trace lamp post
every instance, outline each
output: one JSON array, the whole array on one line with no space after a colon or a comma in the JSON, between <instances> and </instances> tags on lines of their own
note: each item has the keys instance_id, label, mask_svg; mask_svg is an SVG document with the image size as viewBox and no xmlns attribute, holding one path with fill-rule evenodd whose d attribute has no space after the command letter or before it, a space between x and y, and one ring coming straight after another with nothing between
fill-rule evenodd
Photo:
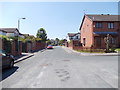
<instances>
[{"instance_id":1,"label":"lamp post","mask_svg":"<svg viewBox=\"0 0 120 90\"><path fill-rule=\"evenodd\" d=\"M19 18L18 21L18 29L20 33L20 20L23 19L27 19L25 18ZM19 42L19 32L18 35L18 53L20 51Z\"/></svg>"}]
</instances>

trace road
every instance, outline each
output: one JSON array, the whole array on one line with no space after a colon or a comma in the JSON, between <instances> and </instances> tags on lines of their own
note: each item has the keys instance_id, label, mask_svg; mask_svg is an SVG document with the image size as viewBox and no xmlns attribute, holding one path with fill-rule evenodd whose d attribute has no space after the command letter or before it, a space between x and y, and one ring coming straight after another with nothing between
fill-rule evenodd
<instances>
[{"instance_id":1,"label":"road","mask_svg":"<svg viewBox=\"0 0 120 90\"><path fill-rule=\"evenodd\" d=\"M46 50L43 52L38 51L40 52L35 53L35 55L25 60L15 64L15 66L13 69L5 70L4 69L3 74L2 87L5 88L117 88L118 86L118 56L84 56L80 55L80 53L73 52L73 51L63 47L57 46L59 47L53 47L55 48L50 50Z\"/></svg>"}]
</instances>

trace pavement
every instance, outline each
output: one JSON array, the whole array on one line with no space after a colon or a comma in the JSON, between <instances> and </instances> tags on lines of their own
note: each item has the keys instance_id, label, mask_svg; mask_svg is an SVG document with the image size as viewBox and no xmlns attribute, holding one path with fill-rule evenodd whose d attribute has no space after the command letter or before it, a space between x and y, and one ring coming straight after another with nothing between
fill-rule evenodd
<instances>
[{"instance_id":1,"label":"pavement","mask_svg":"<svg viewBox=\"0 0 120 90\"><path fill-rule=\"evenodd\" d=\"M90 53L84 52L86 53L82 52L79 52L74 50L67 47L62 46L62 48L68 49L72 51L73 52L78 53L83 56L120 56L120 53Z\"/></svg>"},{"instance_id":2,"label":"pavement","mask_svg":"<svg viewBox=\"0 0 120 90\"><path fill-rule=\"evenodd\" d=\"M34 56L34 53L23 53L19 56L14 57L15 61L13 62L16 63L22 61L30 57Z\"/></svg>"},{"instance_id":3,"label":"pavement","mask_svg":"<svg viewBox=\"0 0 120 90\"><path fill-rule=\"evenodd\" d=\"M47 49L42 49L42 50L32 53L23 53L19 56L14 57L15 60L14 63L17 63L24 60L29 58L33 56L39 52L42 52L46 50Z\"/></svg>"},{"instance_id":4,"label":"pavement","mask_svg":"<svg viewBox=\"0 0 120 90\"><path fill-rule=\"evenodd\" d=\"M2 76L3 80L2 81L2 87L5 88L117 88L118 86L118 56L82 56L81 54L73 52L73 51L66 48L58 47L54 47L54 49L46 50L43 52L39 51L33 54L35 55L33 56L22 61L23 62L15 63L15 64L14 68L3 71Z\"/></svg>"}]
</instances>

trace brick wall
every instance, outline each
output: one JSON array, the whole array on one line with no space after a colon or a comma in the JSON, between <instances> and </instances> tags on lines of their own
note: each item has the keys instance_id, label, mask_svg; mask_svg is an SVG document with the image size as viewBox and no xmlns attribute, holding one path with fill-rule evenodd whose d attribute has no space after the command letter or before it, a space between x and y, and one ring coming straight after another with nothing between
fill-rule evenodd
<instances>
[{"instance_id":1,"label":"brick wall","mask_svg":"<svg viewBox=\"0 0 120 90\"><path fill-rule=\"evenodd\" d=\"M19 42L20 46L19 52L17 49L16 51L16 45L18 47L15 42L16 41L11 41L11 48L10 46L11 49L9 54L10 54L14 56L21 55L22 51L22 42ZM2 40L2 48L4 51L4 47L5 45Z\"/></svg>"},{"instance_id":2,"label":"brick wall","mask_svg":"<svg viewBox=\"0 0 120 90\"><path fill-rule=\"evenodd\" d=\"M91 20L89 19L87 19L89 18L85 16L85 18L82 25L81 30L81 43L84 43L83 38L85 38L86 42L85 46L83 44L83 47L85 47L88 48L86 47L91 47L91 46L93 43L93 33L92 35L93 29L93 24Z\"/></svg>"},{"instance_id":3,"label":"brick wall","mask_svg":"<svg viewBox=\"0 0 120 90\"><path fill-rule=\"evenodd\" d=\"M71 49L78 50L80 50L84 47L80 46L80 41L76 40L73 40L68 43L68 47Z\"/></svg>"},{"instance_id":4,"label":"brick wall","mask_svg":"<svg viewBox=\"0 0 120 90\"><path fill-rule=\"evenodd\" d=\"M108 27L108 23L110 22L107 21L103 21L101 22L102 24L102 28L97 28L93 27L93 31L96 32L118 32L118 34L112 35L111 35L114 39L115 37L115 44L112 45L115 47L120 47L120 30L119 26L120 22L114 22L114 28L113 29L109 29ZM98 46L93 47L96 48L104 48L102 49L106 48L106 45L104 39L107 35L100 35L98 36L94 36L94 40L95 42L95 38L97 37L101 38L101 43L100 47ZM94 26L96 22L93 22L93 24ZM94 44L95 44L96 43L94 43Z\"/></svg>"},{"instance_id":5,"label":"brick wall","mask_svg":"<svg viewBox=\"0 0 120 90\"><path fill-rule=\"evenodd\" d=\"M19 51L16 50L16 46L15 43L16 45L15 41L12 41L11 44L11 53L10 54L14 56L21 55L22 51L22 42L19 42L20 47ZM18 46L17 45L17 47L18 47Z\"/></svg>"},{"instance_id":6,"label":"brick wall","mask_svg":"<svg viewBox=\"0 0 120 90\"><path fill-rule=\"evenodd\" d=\"M113 29L109 29L108 27L108 23L110 22L105 21L101 21L102 25L102 28L98 28L94 27L96 22L95 20L94 22L91 20L86 16L85 17L83 20L84 20L82 24L81 31L81 43L84 43L84 39L83 41L84 37L86 42L85 45L82 45L84 49L85 48L91 48L89 47L93 46L93 48L99 48L97 49L102 48L104 48L102 49L106 48L106 45L104 41L104 37L105 37L108 35L104 36L106 35L102 36L104 35L99 35L97 36L92 33L95 32L118 32L118 34L116 35L112 35L112 37L114 37L116 41L114 46L116 47L120 47L120 25L119 27L120 23L120 22L114 22L113 20L114 24L114 28ZM97 41L95 40L97 37L101 39L101 41L100 45L95 43Z\"/></svg>"},{"instance_id":7,"label":"brick wall","mask_svg":"<svg viewBox=\"0 0 120 90\"><path fill-rule=\"evenodd\" d=\"M25 48L26 50L25 49L26 53L31 52L33 52L46 48L46 43L45 42L41 42L38 41L34 42L26 42L25 46L26 44Z\"/></svg>"},{"instance_id":8,"label":"brick wall","mask_svg":"<svg viewBox=\"0 0 120 90\"><path fill-rule=\"evenodd\" d=\"M68 42L65 42L65 46L68 47Z\"/></svg>"}]
</instances>

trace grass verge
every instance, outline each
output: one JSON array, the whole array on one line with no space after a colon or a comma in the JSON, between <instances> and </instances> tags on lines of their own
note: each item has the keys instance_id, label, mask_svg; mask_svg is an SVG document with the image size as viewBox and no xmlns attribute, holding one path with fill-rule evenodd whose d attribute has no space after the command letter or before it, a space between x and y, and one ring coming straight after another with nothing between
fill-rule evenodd
<instances>
[{"instance_id":1,"label":"grass verge","mask_svg":"<svg viewBox=\"0 0 120 90\"><path fill-rule=\"evenodd\" d=\"M104 50L98 49L93 49L95 50L91 49L93 50L77 50L75 51L86 53L105 53Z\"/></svg>"}]
</instances>

